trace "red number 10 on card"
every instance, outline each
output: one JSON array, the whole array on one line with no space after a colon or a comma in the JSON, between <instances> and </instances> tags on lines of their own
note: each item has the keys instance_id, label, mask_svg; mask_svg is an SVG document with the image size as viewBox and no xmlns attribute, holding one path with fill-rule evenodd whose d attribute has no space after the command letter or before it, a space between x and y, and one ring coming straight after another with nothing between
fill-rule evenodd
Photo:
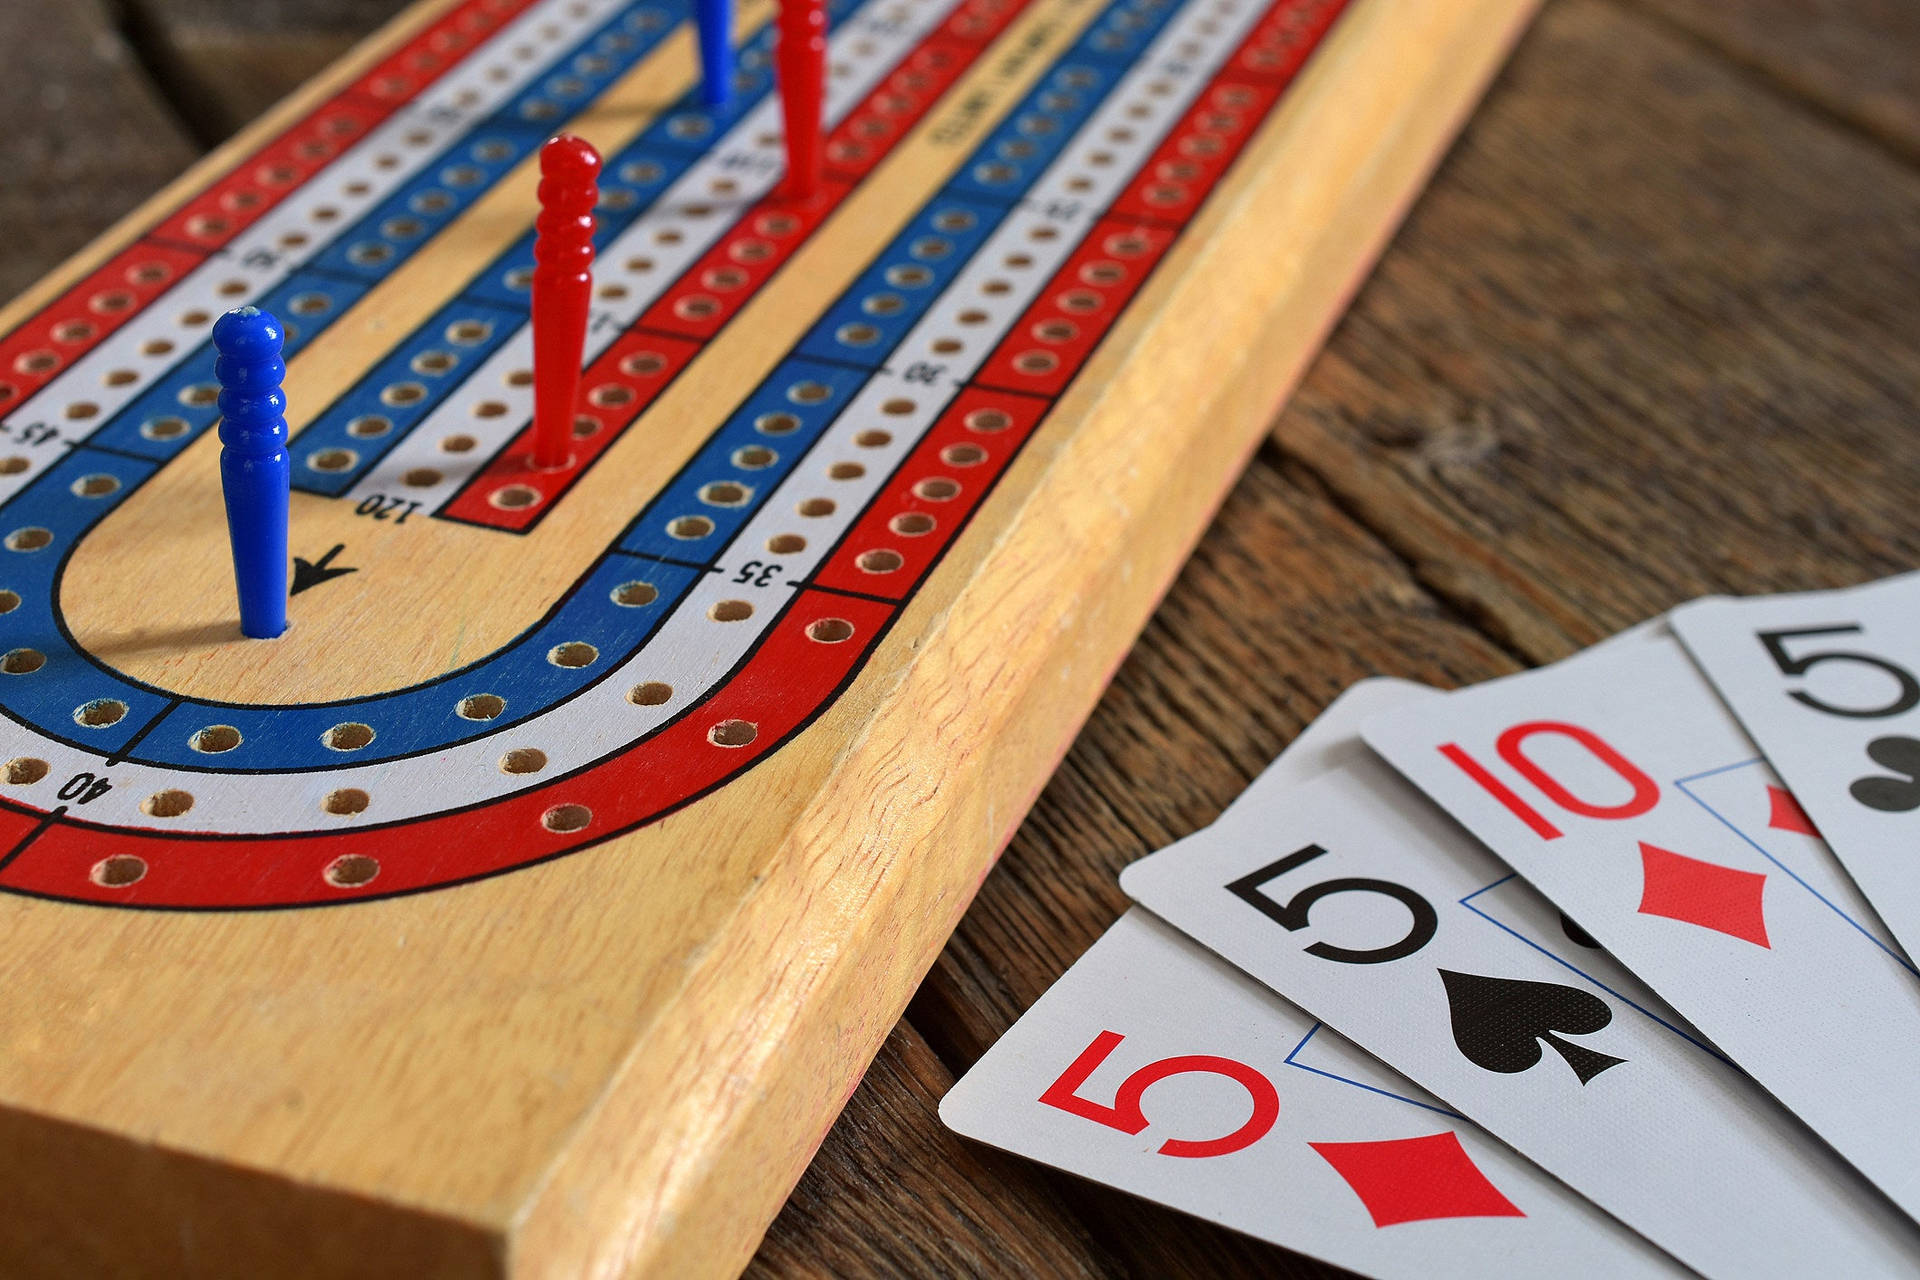
<instances>
[{"instance_id":1,"label":"red number 10 on card","mask_svg":"<svg viewBox=\"0 0 1920 1280\"><path fill-rule=\"evenodd\" d=\"M1661 797L1657 783L1601 737L1582 726L1556 721L1533 721L1512 726L1501 733L1494 744L1497 756L1555 805L1569 813L1591 818L1617 820L1637 817L1653 809ZM1548 735L1572 740L1631 787L1630 798L1618 804L1597 804L1580 798L1528 754L1526 745L1534 738ZM1457 744L1447 743L1437 750L1544 840L1558 839L1565 833Z\"/></svg>"}]
</instances>

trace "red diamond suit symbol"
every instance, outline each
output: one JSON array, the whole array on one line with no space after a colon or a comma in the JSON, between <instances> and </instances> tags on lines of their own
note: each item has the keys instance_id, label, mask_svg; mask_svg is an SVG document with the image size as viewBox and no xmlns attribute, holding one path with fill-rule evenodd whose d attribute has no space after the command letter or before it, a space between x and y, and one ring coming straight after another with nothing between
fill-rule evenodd
<instances>
[{"instance_id":1,"label":"red diamond suit symbol","mask_svg":"<svg viewBox=\"0 0 1920 1280\"><path fill-rule=\"evenodd\" d=\"M1490 1182L1450 1131L1415 1138L1351 1142L1317 1142L1308 1144L1342 1177L1361 1200L1378 1228L1411 1221L1466 1217L1527 1216Z\"/></svg>"},{"instance_id":2,"label":"red diamond suit symbol","mask_svg":"<svg viewBox=\"0 0 1920 1280\"><path fill-rule=\"evenodd\" d=\"M1765 875L1696 859L1640 841L1643 870L1643 893L1638 912L1689 923L1734 937L1770 949L1763 909Z\"/></svg>"},{"instance_id":3,"label":"red diamond suit symbol","mask_svg":"<svg viewBox=\"0 0 1920 1280\"><path fill-rule=\"evenodd\" d=\"M1768 784L1766 788L1769 796L1770 808L1768 826L1772 828L1817 837L1819 832L1797 801L1789 792L1780 786Z\"/></svg>"}]
</instances>

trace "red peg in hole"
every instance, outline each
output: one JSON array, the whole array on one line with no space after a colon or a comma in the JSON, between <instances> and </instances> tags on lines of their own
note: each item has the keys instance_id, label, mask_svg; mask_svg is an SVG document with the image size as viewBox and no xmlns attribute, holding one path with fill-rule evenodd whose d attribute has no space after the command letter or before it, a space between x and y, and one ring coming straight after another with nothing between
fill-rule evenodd
<instances>
[{"instance_id":1,"label":"red peg in hole","mask_svg":"<svg viewBox=\"0 0 1920 1280\"><path fill-rule=\"evenodd\" d=\"M570 465L592 283L594 208L598 200L597 177L603 161L591 144L569 134L550 138L541 148L532 294L534 401L532 464L538 470L556 470Z\"/></svg>"},{"instance_id":2,"label":"red peg in hole","mask_svg":"<svg viewBox=\"0 0 1920 1280\"><path fill-rule=\"evenodd\" d=\"M792 200L809 200L819 188L823 161L827 36L826 0L779 0L776 76L781 95L788 168L782 194Z\"/></svg>"}]
</instances>

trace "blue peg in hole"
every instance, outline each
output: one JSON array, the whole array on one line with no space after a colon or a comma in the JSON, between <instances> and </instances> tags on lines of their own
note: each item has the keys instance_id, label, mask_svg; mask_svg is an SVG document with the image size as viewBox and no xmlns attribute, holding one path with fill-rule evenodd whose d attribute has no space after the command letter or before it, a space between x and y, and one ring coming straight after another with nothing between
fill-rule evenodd
<instances>
[{"instance_id":1,"label":"blue peg in hole","mask_svg":"<svg viewBox=\"0 0 1920 1280\"><path fill-rule=\"evenodd\" d=\"M222 482L233 556L242 632L250 638L274 638L287 627L290 469L282 382L286 371L281 356L285 331L274 316L250 305L224 314L211 332L216 351L215 374L222 388L219 396Z\"/></svg>"},{"instance_id":2,"label":"blue peg in hole","mask_svg":"<svg viewBox=\"0 0 1920 1280\"><path fill-rule=\"evenodd\" d=\"M732 0L693 0L700 60L702 69L701 100L708 107L724 107L730 100L733 92L734 54L732 43Z\"/></svg>"}]
</instances>

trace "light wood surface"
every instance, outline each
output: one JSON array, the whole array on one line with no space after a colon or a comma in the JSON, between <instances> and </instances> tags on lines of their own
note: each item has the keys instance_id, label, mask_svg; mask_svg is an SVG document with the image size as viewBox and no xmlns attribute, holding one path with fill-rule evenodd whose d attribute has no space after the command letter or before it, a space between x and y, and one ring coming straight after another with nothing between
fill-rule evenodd
<instances>
[{"instance_id":1,"label":"light wood surface","mask_svg":"<svg viewBox=\"0 0 1920 1280\"><path fill-rule=\"evenodd\" d=\"M1061 754L1293 381L1495 66L1528 7L1517 1L1360 0L856 681L796 742L721 791L659 823L558 862L459 889L329 911L225 916L115 913L13 899L0 904L8 946L0 1118L20 1155L0 1177L31 1191L0 1200L0 1244L22 1270L229 1274L724 1274L739 1268ZM433 596L436 570L485 557L452 525L364 565L357 588L316 597L296 634L330 634L333 647L278 664L193 638L225 551L208 522L212 449L205 441L104 525L75 560L64 599L80 638L165 685L244 700L364 693L436 669L451 619L483 637L518 631L627 510L695 440L697 396L756 376L958 155L938 112L682 381L682 398L655 406L645 449L625 441L539 531L554 574L511 589L503 562L488 590ZM344 380L379 348L345 330L295 361L295 389ZM633 73L635 102L684 81L691 67L680 41ZM1045 0L1029 18L1057 48L1091 11L1085 0ZM396 275L365 307L419 313L426 268ZM973 84L1000 105L954 135L977 138L1025 81L986 68ZM434 605L392 632L391 592L410 582ZM447 254L477 256L478 210L455 228ZM526 226L532 211L524 173L497 197ZM295 513L297 533L338 517L314 501ZM105 1189L116 1209L109 1221L77 1211ZM186 568L139 559L167 539Z\"/></svg>"}]
</instances>

